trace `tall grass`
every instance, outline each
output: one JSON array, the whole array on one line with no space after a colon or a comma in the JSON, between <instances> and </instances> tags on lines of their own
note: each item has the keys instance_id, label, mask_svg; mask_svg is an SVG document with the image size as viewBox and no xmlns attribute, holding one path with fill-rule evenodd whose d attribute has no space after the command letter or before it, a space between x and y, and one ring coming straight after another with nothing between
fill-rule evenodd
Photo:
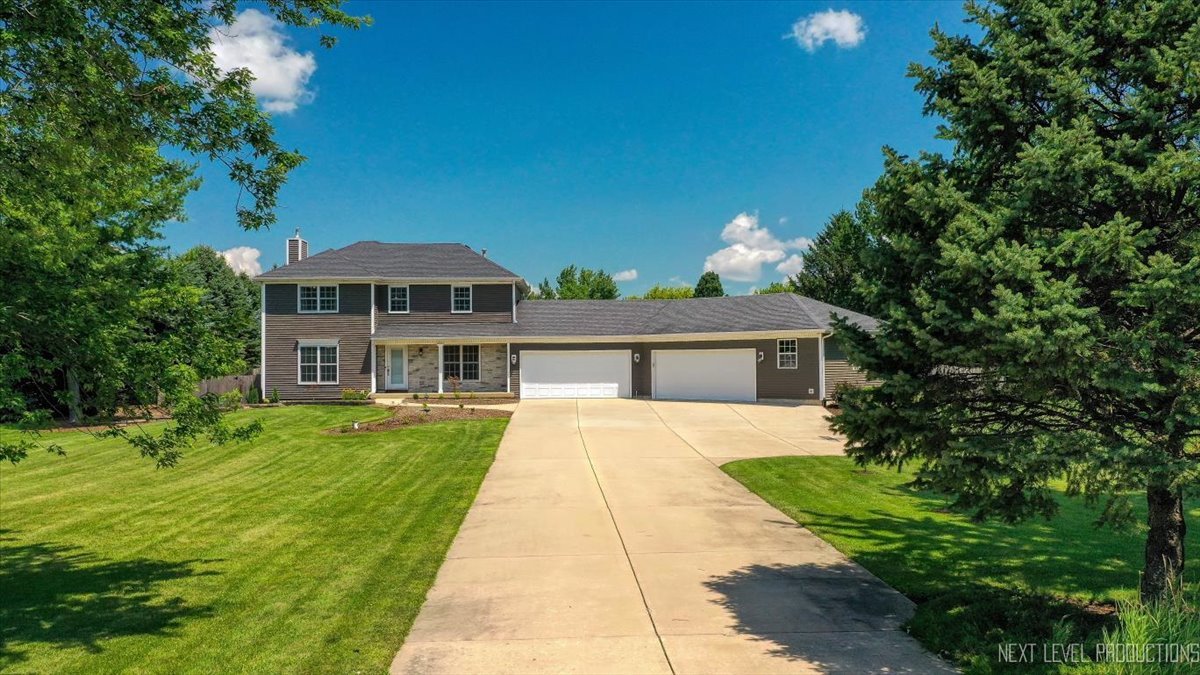
<instances>
[{"instance_id":1,"label":"tall grass","mask_svg":"<svg viewBox=\"0 0 1200 675\"><path fill-rule=\"evenodd\" d=\"M1112 673L1120 675L1162 675L1200 672L1200 614L1197 610L1198 594L1194 587L1190 589L1180 581L1172 584L1167 595L1158 601L1145 603L1138 600L1118 602L1119 623L1113 630L1103 630L1103 638L1097 648L1097 660L1095 672Z\"/></svg>"}]
</instances>

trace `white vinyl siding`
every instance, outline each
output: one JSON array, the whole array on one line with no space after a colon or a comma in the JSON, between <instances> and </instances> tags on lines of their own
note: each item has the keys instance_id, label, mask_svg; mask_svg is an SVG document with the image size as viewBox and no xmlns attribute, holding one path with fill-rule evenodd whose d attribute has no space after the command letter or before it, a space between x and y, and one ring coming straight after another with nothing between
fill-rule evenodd
<instances>
[{"instance_id":1,"label":"white vinyl siding","mask_svg":"<svg viewBox=\"0 0 1200 675\"><path fill-rule=\"evenodd\" d=\"M339 309L339 287L335 285L299 285L298 290L298 313L337 313Z\"/></svg>"},{"instance_id":2,"label":"white vinyl siding","mask_svg":"<svg viewBox=\"0 0 1200 675\"><path fill-rule=\"evenodd\" d=\"M406 284L401 286L389 286L388 297L388 313L409 313L409 288Z\"/></svg>"},{"instance_id":3,"label":"white vinyl siding","mask_svg":"<svg viewBox=\"0 0 1200 675\"><path fill-rule=\"evenodd\" d=\"M798 369L798 339L779 339L777 345L777 368L782 369Z\"/></svg>"},{"instance_id":4,"label":"white vinyl siding","mask_svg":"<svg viewBox=\"0 0 1200 675\"><path fill-rule=\"evenodd\" d=\"M451 309L452 313L471 313L473 307L472 294L472 286L468 285L454 285L451 287L452 301Z\"/></svg>"}]
</instances>

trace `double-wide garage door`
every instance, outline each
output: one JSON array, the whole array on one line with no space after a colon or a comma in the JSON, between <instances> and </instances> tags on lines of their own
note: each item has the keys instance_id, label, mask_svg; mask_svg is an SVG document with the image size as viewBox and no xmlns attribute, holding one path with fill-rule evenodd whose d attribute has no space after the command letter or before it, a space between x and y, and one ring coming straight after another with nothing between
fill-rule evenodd
<instances>
[{"instance_id":1,"label":"double-wide garage door","mask_svg":"<svg viewBox=\"0 0 1200 675\"><path fill-rule=\"evenodd\" d=\"M757 354L754 349L688 349L684 350L652 350L653 386L653 397L657 399L753 401L757 399L756 358Z\"/></svg>"},{"instance_id":2,"label":"double-wide garage door","mask_svg":"<svg viewBox=\"0 0 1200 675\"><path fill-rule=\"evenodd\" d=\"M753 349L651 349L651 395L658 399L753 401L757 396L756 363L757 352ZM633 365L631 350L526 350L521 353L520 394L522 398L624 398L632 396ZM641 368L647 366L643 358Z\"/></svg>"},{"instance_id":3,"label":"double-wide garage door","mask_svg":"<svg viewBox=\"0 0 1200 675\"><path fill-rule=\"evenodd\" d=\"M544 398L626 398L632 396L631 377L631 352L627 350L592 350L565 351L521 351L520 396L525 399Z\"/></svg>"}]
</instances>

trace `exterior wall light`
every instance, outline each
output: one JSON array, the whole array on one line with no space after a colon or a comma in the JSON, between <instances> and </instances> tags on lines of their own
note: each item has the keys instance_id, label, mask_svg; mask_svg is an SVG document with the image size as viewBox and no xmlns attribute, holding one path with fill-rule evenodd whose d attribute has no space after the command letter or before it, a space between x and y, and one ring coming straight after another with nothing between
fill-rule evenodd
<instances>
[{"instance_id":1,"label":"exterior wall light","mask_svg":"<svg viewBox=\"0 0 1200 675\"><path fill-rule=\"evenodd\" d=\"M636 363L640 363L640 353L634 353L633 356L633 362Z\"/></svg>"},{"instance_id":2,"label":"exterior wall light","mask_svg":"<svg viewBox=\"0 0 1200 675\"><path fill-rule=\"evenodd\" d=\"M761 363L762 362L764 361L764 353L760 350L757 354L757 362Z\"/></svg>"},{"instance_id":3,"label":"exterior wall light","mask_svg":"<svg viewBox=\"0 0 1200 675\"><path fill-rule=\"evenodd\" d=\"M513 353L510 357L511 364L516 365L518 358L517 354Z\"/></svg>"}]
</instances>

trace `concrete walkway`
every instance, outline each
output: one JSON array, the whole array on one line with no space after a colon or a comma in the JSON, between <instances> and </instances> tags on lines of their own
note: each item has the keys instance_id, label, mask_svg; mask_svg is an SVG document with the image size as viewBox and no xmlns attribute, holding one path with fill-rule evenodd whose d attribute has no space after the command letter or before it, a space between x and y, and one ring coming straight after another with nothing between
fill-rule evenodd
<instances>
[{"instance_id":1,"label":"concrete walkway","mask_svg":"<svg viewBox=\"0 0 1200 675\"><path fill-rule=\"evenodd\" d=\"M404 645L392 663L392 673L685 673L930 672L947 668L898 628L912 613L912 603L727 476L717 466L727 460L757 456L841 453L841 440L830 435L819 408L736 404L657 402L631 400L523 401L514 415L496 458Z\"/></svg>"}]
</instances>

